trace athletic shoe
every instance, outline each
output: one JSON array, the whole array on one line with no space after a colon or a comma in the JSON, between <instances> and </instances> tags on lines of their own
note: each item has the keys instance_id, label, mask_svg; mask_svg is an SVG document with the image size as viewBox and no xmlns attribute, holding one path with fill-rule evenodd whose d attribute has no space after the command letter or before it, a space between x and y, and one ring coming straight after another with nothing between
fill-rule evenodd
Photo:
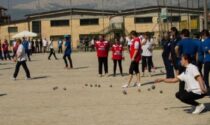
<instances>
[{"instance_id":1,"label":"athletic shoe","mask_svg":"<svg viewBox=\"0 0 210 125\"><path fill-rule=\"evenodd\" d=\"M138 83L136 83L132 86L135 87L141 87L141 83L136 84Z\"/></svg>"},{"instance_id":2,"label":"athletic shoe","mask_svg":"<svg viewBox=\"0 0 210 125\"><path fill-rule=\"evenodd\" d=\"M11 77L11 80L16 81L16 78L15 77Z\"/></svg>"},{"instance_id":3,"label":"athletic shoe","mask_svg":"<svg viewBox=\"0 0 210 125\"><path fill-rule=\"evenodd\" d=\"M203 104L199 104L201 105L196 106L195 110L191 113L193 114L199 114L205 109L205 105Z\"/></svg>"},{"instance_id":4,"label":"athletic shoe","mask_svg":"<svg viewBox=\"0 0 210 125\"><path fill-rule=\"evenodd\" d=\"M128 88L128 84L126 84L121 87L123 88Z\"/></svg>"}]
</instances>

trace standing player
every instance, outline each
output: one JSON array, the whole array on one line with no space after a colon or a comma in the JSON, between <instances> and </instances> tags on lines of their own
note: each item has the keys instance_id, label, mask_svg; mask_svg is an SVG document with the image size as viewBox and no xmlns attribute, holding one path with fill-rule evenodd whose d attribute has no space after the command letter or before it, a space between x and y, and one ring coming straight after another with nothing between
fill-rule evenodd
<instances>
[{"instance_id":1,"label":"standing player","mask_svg":"<svg viewBox=\"0 0 210 125\"><path fill-rule=\"evenodd\" d=\"M131 82L133 78L134 72L136 73L137 81L134 85L135 86L141 87L139 86L141 86L140 79L139 64L139 63L141 59L141 42L136 31L131 31L130 36L131 34L132 40L130 47L130 52L131 62L129 71L130 77L128 83L122 86L122 88L126 88L130 87Z\"/></svg>"},{"instance_id":2,"label":"standing player","mask_svg":"<svg viewBox=\"0 0 210 125\"><path fill-rule=\"evenodd\" d=\"M29 70L26 63L26 55L24 46L21 44L21 40L17 40L17 43L16 43L18 46L17 53L16 51L16 56L14 60L16 62L17 60L17 62L14 74L12 79L15 80L16 80L16 78L18 75L21 64L23 68L24 69L26 74L26 78L24 79L29 80L31 78Z\"/></svg>"},{"instance_id":3,"label":"standing player","mask_svg":"<svg viewBox=\"0 0 210 125\"><path fill-rule=\"evenodd\" d=\"M122 61L124 59L123 54L123 50L124 52L122 44L121 45L119 39L116 38L115 40L115 44L113 44L112 49L112 57L114 65L114 69L113 72L114 70L113 76L116 76L116 74L117 62L119 65L119 67L121 75L123 76Z\"/></svg>"},{"instance_id":4,"label":"standing player","mask_svg":"<svg viewBox=\"0 0 210 125\"><path fill-rule=\"evenodd\" d=\"M65 63L65 68L70 68L71 68L72 70L73 66L73 65L71 57L72 50L71 45L70 36L66 35L64 36L65 38L65 50L63 58ZM70 67L69 66L66 58L68 58L70 66Z\"/></svg>"},{"instance_id":5,"label":"standing player","mask_svg":"<svg viewBox=\"0 0 210 125\"><path fill-rule=\"evenodd\" d=\"M98 64L99 71L97 72L99 72L99 76L102 77L103 72L102 68L103 70L103 67L104 65L105 75L108 76L108 58L109 46L109 42L104 40L104 36L102 34L101 36L100 34L99 39L100 40L96 41L95 46L97 53L99 66Z\"/></svg>"},{"instance_id":6,"label":"standing player","mask_svg":"<svg viewBox=\"0 0 210 125\"><path fill-rule=\"evenodd\" d=\"M53 44L53 40L50 40L49 46L50 50L50 53L48 57L48 61L49 59L50 61L52 54L56 60L58 60L56 56Z\"/></svg>"}]
</instances>

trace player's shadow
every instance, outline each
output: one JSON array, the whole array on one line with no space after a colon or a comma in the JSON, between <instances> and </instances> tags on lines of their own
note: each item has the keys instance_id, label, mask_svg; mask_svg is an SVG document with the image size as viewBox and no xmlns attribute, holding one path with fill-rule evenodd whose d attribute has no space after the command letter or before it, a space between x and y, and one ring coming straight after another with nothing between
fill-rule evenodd
<instances>
[{"instance_id":1,"label":"player's shadow","mask_svg":"<svg viewBox=\"0 0 210 125\"><path fill-rule=\"evenodd\" d=\"M75 70L86 69L90 67L88 66L84 66L82 67L78 67L72 68Z\"/></svg>"},{"instance_id":2,"label":"player's shadow","mask_svg":"<svg viewBox=\"0 0 210 125\"><path fill-rule=\"evenodd\" d=\"M153 76L162 76L167 74L164 73L160 73L152 75Z\"/></svg>"},{"instance_id":3,"label":"player's shadow","mask_svg":"<svg viewBox=\"0 0 210 125\"><path fill-rule=\"evenodd\" d=\"M142 86L150 85L154 84L154 81L150 81L152 82L147 82L140 85Z\"/></svg>"},{"instance_id":4,"label":"player's shadow","mask_svg":"<svg viewBox=\"0 0 210 125\"><path fill-rule=\"evenodd\" d=\"M120 73L118 73L114 76L114 74L111 74L107 76L109 77L113 77L122 76ZM123 78L124 77L130 75L127 73L123 73Z\"/></svg>"},{"instance_id":5,"label":"player's shadow","mask_svg":"<svg viewBox=\"0 0 210 125\"><path fill-rule=\"evenodd\" d=\"M13 67L8 67L10 68L1 68L0 70L6 70L13 69Z\"/></svg>"},{"instance_id":6,"label":"player's shadow","mask_svg":"<svg viewBox=\"0 0 210 125\"><path fill-rule=\"evenodd\" d=\"M156 69L161 69L165 67L163 66L158 66L160 67L156 67Z\"/></svg>"},{"instance_id":7,"label":"player's shadow","mask_svg":"<svg viewBox=\"0 0 210 125\"><path fill-rule=\"evenodd\" d=\"M32 80L45 79L49 77L50 76L40 76L36 77L33 77Z\"/></svg>"},{"instance_id":8,"label":"player's shadow","mask_svg":"<svg viewBox=\"0 0 210 125\"><path fill-rule=\"evenodd\" d=\"M4 94L0 94L0 97L6 96L7 94L5 92Z\"/></svg>"}]
</instances>

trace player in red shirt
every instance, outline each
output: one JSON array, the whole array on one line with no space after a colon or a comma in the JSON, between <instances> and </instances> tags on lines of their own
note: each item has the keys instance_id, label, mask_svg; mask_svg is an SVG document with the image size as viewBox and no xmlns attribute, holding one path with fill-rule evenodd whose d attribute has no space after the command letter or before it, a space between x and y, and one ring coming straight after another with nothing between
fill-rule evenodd
<instances>
[{"instance_id":1,"label":"player in red shirt","mask_svg":"<svg viewBox=\"0 0 210 125\"><path fill-rule=\"evenodd\" d=\"M108 73L108 58L109 46L109 42L105 40L104 41L104 37L105 36L101 35L99 36L99 40L95 42L95 46L97 53L98 60L99 66L99 74L101 78L103 73L102 69L104 65L105 74L107 77Z\"/></svg>"},{"instance_id":2,"label":"player in red shirt","mask_svg":"<svg viewBox=\"0 0 210 125\"><path fill-rule=\"evenodd\" d=\"M115 44L113 44L112 49L112 57L114 65L114 72L113 76L117 76L116 75L117 62L118 62L121 75L123 76L122 63L123 58L124 60L123 51L124 51L123 48L122 43L121 45L119 39L116 38L115 40Z\"/></svg>"},{"instance_id":3,"label":"player in red shirt","mask_svg":"<svg viewBox=\"0 0 210 125\"><path fill-rule=\"evenodd\" d=\"M140 87L141 86L140 79L139 64L139 63L141 59L141 42L136 31L131 31L130 36L131 34L132 40L130 47L130 52L131 64L129 70L130 78L127 84L126 84L121 87L126 88L128 88L130 85L133 78L134 73L134 71L137 77L137 81L134 85L134 87L136 86Z\"/></svg>"}]
</instances>

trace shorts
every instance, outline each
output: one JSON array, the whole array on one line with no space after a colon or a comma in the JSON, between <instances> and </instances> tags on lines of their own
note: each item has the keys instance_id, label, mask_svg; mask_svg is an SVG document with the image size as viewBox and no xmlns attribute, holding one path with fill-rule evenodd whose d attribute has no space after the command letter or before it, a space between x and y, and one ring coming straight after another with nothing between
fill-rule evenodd
<instances>
[{"instance_id":1,"label":"shorts","mask_svg":"<svg viewBox=\"0 0 210 125\"><path fill-rule=\"evenodd\" d=\"M139 62L137 62L133 61L133 63L132 61L129 69L129 74L132 75L133 75L135 71L136 74L140 73L139 70Z\"/></svg>"}]
</instances>

